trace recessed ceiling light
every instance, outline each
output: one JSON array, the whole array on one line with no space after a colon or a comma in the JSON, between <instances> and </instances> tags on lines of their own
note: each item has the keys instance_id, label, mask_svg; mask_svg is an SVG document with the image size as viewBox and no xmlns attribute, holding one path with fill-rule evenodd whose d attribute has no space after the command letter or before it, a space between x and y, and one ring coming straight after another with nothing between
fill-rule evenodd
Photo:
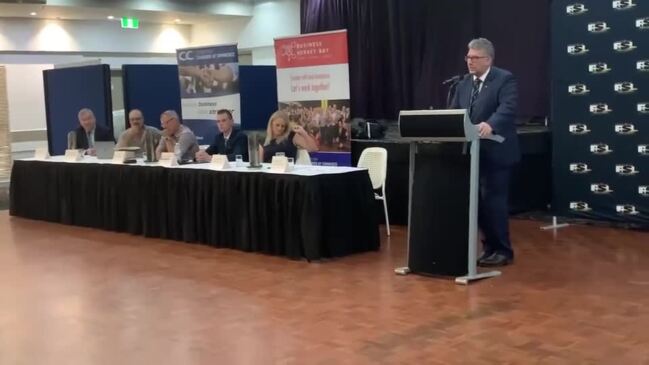
<instances>
[{"instance_id":1,"label":"recessed ceiling light","mask_svg":"<svg viewBox=\"0 0 649 365\"><path fill-rule=\"evenodd\" d=\"M180 23L181 21L181 19L177 18L173 21L176 23Z\"/></svg>"},{"instance_id":2,"label":"recessed ceiling light","mask_svg":"<svg viewBox=\"0 0 649 365\"><path fill-rule=\"evenodd\" d=\"M114 18L114 16L110 15L106 17L108 18L106 19L113 20Z\"/></svg>"},{"instance_id":3,"label":"recessed ceiling light","mask_svg":"<svg viewBox=\"0 0 649 365\"><path fill-rule=\"evenodd\" d=\"M35 12L31 12L30 14L31 16L35 16L38 14Z\"/></svg>"}]
</instances>

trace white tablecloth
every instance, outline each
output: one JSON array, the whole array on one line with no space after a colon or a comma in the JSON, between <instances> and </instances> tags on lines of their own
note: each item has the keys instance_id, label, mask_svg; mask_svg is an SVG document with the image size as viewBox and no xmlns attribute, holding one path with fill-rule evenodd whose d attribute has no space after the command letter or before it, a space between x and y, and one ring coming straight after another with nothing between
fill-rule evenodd
<instances>
[{"instance_id":1,"label":"white tablecloth","mask_svg":"<svg viewBox=\"0 0 649 365\"><path fill-rule=\"evenodd\" d=\"M334 166L326 166L294 165L291 171L283 173L302 176L313 176L327 174L336 174L345 173L367 169L363 168ZM64 156L53 156L50 158L42 161L62 163L78 163L85 164L89 163L100 164L115 164L111 159L101 159L91 156L84 156L81 161L67 162ZM263 163L261 168L247 168L249 164L245 162L239 167L235 166L235 162L230 162L230 168L218 171L231 172L250 172L279 173L270 170L270 164ZM191 164L181 165L165 168L192 169L203 169L208 170L212 169L209 163ZM123 165L127 165L149 167L160 167L159 163L145 163L143 159L137 159L137 163ZM22 159L28 161L37 161L33 158Z\"/></svg>"}]
</instances>

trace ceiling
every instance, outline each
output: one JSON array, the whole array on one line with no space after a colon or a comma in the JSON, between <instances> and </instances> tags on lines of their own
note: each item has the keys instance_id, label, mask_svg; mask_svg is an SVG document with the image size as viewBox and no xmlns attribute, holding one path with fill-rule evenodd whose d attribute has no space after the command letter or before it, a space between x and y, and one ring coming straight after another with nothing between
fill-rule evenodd
<instances>
[{"instance_id":1,"label":"ceiling","mask_svg":"<svg viewBox=\"0 0 649 365\"><path fill-rule=\"evenodd\" d=\"M48 0L47 5L43 4L44 0L0 0L0 18L58 19L63 20L82 20L113 21L118 22L120 17L137 17L141 23L176 24L190 25L229 19L248 17L252 15L252 7L255 1L250 0L224 1L191 0L175 1L162 0L152 1L103 1L81 0ZM109 20L108 16L113 16L115 20Z\"/></svg>"}]
</instances>

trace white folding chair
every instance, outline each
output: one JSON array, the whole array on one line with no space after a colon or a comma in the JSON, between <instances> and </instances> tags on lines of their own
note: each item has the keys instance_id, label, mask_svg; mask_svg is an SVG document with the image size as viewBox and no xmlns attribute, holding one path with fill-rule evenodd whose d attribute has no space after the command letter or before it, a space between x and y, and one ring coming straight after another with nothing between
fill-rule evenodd
<instances>
[{"instance_id":1,"label":"white folding chair","mask_svg":"<svg viewBox=\"0 0 649 365\"><path fill-rule=\"evenodd\" d=\"M307 150L300 148L297 149L297 154L295 164L298 165L312 165L312 164L309 153Z\"/></svg>"},{"instance_id":2,"label":"white folding chair","mask_svg":"<svg viewBox=\"0 0 649 365\"><path fill-rule=\"evenodd\" d=\"M368 170L374 191L381 189L381 194L375 193L375 199L383 201L384 210L387 235L390 236L390 228L388 215L387 202L385 188L385 184L387 172L387 151L385 148L377 147L370 147L363 150L358 162L357 166L369 169Z\"/></svg>"}]
</instances>

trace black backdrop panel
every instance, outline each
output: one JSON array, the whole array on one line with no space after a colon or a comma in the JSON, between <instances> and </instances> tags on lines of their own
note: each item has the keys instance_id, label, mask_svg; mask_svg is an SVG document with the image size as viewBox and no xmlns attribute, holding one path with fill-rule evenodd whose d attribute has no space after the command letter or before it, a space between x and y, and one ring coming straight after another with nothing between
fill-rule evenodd
<instances>
[{"instance_id":1,"label":"black backdrop panel","mask_svg":"<svg viewBox=\"0 0 649 365\"><path fill-rule=\"evenodd\" d=\"M108 65L94 65L88 66L46 70L43 71L49 153L53 155L63 155L67 147L67 133L79 126L78 111L83 108L90 108L94 112L97 123L112 130L112 108L110 86L110 70Z\"/></svg>"},{"instance_id":2,"label":"black backdrop panel","mask_svg":"<svg viewBox=\"0 0 649 365\"><path fill-rule=\"evenodd\" d=\"M552 119L553 133L554 207L558 214L586 218L649 225L649 135L649 2L633 0L584 0L576 1L555 0L552 5Z\"/></svg>"},{"instance_id":3,"label":"black backdrop panel","mask_svg":"<svg viewBox=\"0 0 649 365\"><path fill-rule=\"evenodd\" d=\"M519 115L524 116L549 116L550 86L549 64L550 52L550 0L481 0L479 35L490 39L496 47L496 57L495 64L511 71L517 77L519 96Z\"/></svg>"}]
</instances>

